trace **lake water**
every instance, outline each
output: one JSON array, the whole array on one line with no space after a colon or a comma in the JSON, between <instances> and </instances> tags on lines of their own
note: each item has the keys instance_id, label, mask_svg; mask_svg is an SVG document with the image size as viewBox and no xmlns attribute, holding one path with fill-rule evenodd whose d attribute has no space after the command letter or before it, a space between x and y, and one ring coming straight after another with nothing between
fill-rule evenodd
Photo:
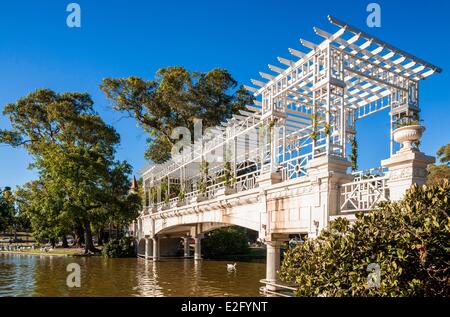
<instances>
[{"instance_id":1,"label":"lake water","mask_svg":"<svg viewBox=\"0 0 450 317\"><path fill-rule=\"evenodd\" d=\"M260 296L259 289L262 285L258 282L265 277L265 262L238 262L236 272L227 272L227 261L212 261L208 260L196 261L189 259L170 259L154 262L136 258L122 259L108 259L100 257L71 257L0 254L0 296L184 296ZM69 288L66 283L67 276L71 273L66 271L69 263L79 263L81 270L81 288Z\"/></svg>"}]
</instances>

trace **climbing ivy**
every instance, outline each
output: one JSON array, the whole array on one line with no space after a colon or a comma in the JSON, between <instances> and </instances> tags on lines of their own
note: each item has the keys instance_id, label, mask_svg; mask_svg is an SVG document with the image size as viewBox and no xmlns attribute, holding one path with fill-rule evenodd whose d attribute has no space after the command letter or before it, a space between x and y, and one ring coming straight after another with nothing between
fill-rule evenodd
<instances>
[{"instance_id":1,"label":"climbing ivy","mask_svg":"<svg viewBox=\"0 0 450 317\"><path fill-rule=\"evenodd\" d=\"M200 170L201 168L201 179L198 185L199 192L202 193L206 193L207 187L207 179L209 172L209 163L205 160L204 159L201 163Z\"/></svg>"},{"instance_id":2,"label":"climbing ivy","mask_svg":"<svg viewBox=\"0 0 450 317\"><path fill-rule=\"evenodd\" d=\"M356 136L352 136L350 142L351 140L351 155L350 153L351 165L352 171L356 171L358 168L357 162L358 158L358 146L356 138Z\"/></svg>"}]
</instances>

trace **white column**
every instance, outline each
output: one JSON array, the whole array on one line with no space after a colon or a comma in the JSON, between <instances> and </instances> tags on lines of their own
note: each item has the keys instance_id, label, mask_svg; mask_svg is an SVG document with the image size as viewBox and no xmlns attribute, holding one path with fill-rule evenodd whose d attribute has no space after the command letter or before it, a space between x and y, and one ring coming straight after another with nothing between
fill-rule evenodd
<instances>
[{"instance_id":1,"label":"white column","mask_svg":"<svg viewBox=\"0 0 450 317\"><path fill-rule=\"evenodd\" d=\"M190 244L189 246L190 239L189 237L185 237L183 238L184 248L184 257L186 258L190 256Z\"/></svg>"},{"instance_id":2,"label":"white column","mask_svg":"<svg viewBox=\"0 0 450 317\"><path fill-rule=\"evenodd\" d=\"M151 240L153 240L153 261L155 261L159 260L159 238L155 237Z\"/></svg>"},{"instance_id":3,"label":"white column","mask_svg":"<svg viewBox=\"0 0 450 317\"><path fill-rule=\"evenodd\" d=\"M280 268L280 252L281 242L277 241L267 241L266 244L267 248L266 269L266 281L272 283L276 283L279 281L278 276L278 272ZM274 291L278 289L274 286L266 285L266 289Z\"/></svg>"},{"instance_id":4,"label":"white column","mask_svg":"<svg viewBox=\"0 0 450 317\"><path fill-rule=\"evenodd\" d=\"M203 237L203 235L199 235L194 238L195 244L195 248L194 259L196 260L200 260L202 259L201 254L201 240Z\"/></svg>"},{"instance_id":5,"label":"white column","mask_svg":"<svg viewBox=\"0 0 450 317\"><path fill-rule=\"evenodd\" d=\"M145 258L147 259L151 257L152 255L152 243L151 239L147 238L145 238Z\"/></svg>"}]
</instances>

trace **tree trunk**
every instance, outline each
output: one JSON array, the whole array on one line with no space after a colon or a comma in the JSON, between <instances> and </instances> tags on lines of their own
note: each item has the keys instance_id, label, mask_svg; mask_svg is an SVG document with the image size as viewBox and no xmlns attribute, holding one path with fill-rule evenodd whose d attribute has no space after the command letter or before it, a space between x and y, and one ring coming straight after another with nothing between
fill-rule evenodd
<instances>
[{"instance_id":1,"label":"tree trunk","mask_svg":"<svg viewBox=\"0 0 450 317\"><path fill-rule=\"evenodd\" d=\"M50 240L51 247L54 249L56 246L56 240L57 239L53 238L48 239Z\"/></svg>"},{"instance_id":2,"label":"tree trunk","mask_svg":"<svg viewBox=\"0 0 450 317\"><path fill-rule=\"evenodd\" d=\"M97 234L98 238L98 246L103 246L104 242L105 234L104 235L104 230L102 229L100 229Z\"/></svg>"},{"instance_id":3,"label":"tree trunk","mask_svg":"<svg viewBox=\"0 0 450 317\"><path fill-rule=\"evenodd\" d=\"M84 232L82 224L77 224L76 228L75 239L74 243L77 247L82 248L85 240L84 239Z\"/></svg>"},{"instance_id":4,"label":"tree trunk","mask_svg":"<svg viewBox=\"0 0 450 317\"><path fill-rule=\"evenodd\" d=\"M62 248L67 248L69 247L68 242L65 234L64 236L63 234L62 239Z\"/></svg>"},{"instance_id":5,"label":"tree trunk","mask_svg":"<svg viewBox=\"0 0 450 317\"><path fill-rule=\"evenodd\" d=\"M99 250L95 248L93 241L92 232L90 226L90 224L88 220L84 220L85 240L85 254L87 254L99 252Z\"/></svg>"}]
</instances>

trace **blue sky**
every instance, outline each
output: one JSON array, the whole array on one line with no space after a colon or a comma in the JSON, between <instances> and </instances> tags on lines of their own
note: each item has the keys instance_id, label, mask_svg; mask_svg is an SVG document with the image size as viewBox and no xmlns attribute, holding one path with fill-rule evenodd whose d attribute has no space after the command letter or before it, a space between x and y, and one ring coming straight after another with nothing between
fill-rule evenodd
<instances>
[{"instance_id":1,"label":"blue sky","mask_svg":"<svg viewBox=\"0 0 450 317\"><path fill-rule=\"evenodd\" d=\"M82 28L73 30L66 26L66 7L71 1L56 0L22 1L2 1L0 5L0 108L38 88L46 87L58 91L81 91L90 93L95 101L97 110L108 123L113 125L121 135L122 141L118 151L118 157L131 163L137 173L147 163L143 157L146 136L133 120L124 118L122 114L114 112L98 87L103 78L137 76L152 78L157 69L167 66L180 65L192 70L207 71L215 67L227 68L240 83L249 83L250 78L258 79L258 71L267 71L267 63L276 64L276 56L289 57L287 47L300 48L299 37L319 42L311 27L315 26L332 31L336 29L325 18L330 14L443 68L445 72L433 76L421 83L421 95L422 117L427 128L422 144L422 151L433 155L440 146L450 142L450 61L449 57L450 2L446 0L430 0L423 3L397 0L377 1L382 7L382 28L370 28L366 26L367 4L374 1L351 0L333 1L272 1L256 0L198 1L78 0L82 10ZM381 113L358 122L358 132L360 168L379 166L380 160L389 157L388 113ZM21 185L35 177L35 173L26 168L32 159L22 150L0 144L0 187ZM8 121L0 114L0 128L8 128Z\"/></svg>"}]
</instances>

